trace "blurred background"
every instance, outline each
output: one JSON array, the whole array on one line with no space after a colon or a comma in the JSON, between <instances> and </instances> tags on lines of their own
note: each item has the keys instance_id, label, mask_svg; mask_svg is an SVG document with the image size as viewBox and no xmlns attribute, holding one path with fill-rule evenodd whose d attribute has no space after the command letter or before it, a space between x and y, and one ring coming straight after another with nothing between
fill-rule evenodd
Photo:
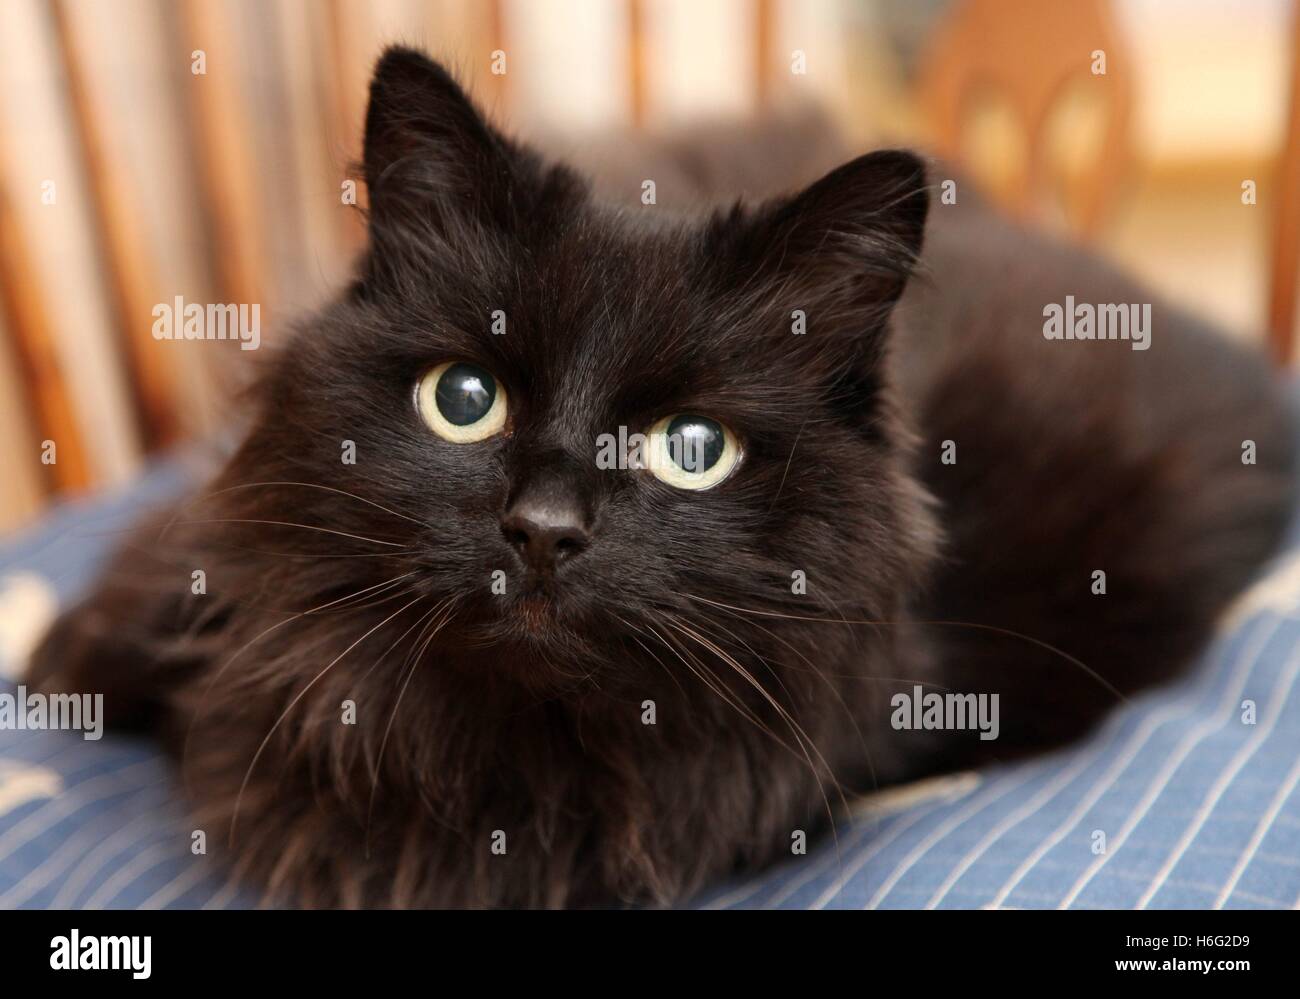
<instances>
[{"instance_id":1,"label":"blurred background","mask_svg":"<svg viewBox=\"0 0 1300 999\"><path fill-rule=\"evenodd\" d=\"M160 341L153 337L154 306L171 302L260 304L262 345L340 286L363 239L365 197L356 168L368 73L381 47L392 40L420 45L453 66L496 121L523 136L641 130L651 133L718 118L743 119L817 106L858 146L908 143L954 158L1010 211L1094 246L1169 297L1289 359L1300 256L1300 0L342 0L4 0L0 13L0 532L19 528L60 498L121 485L161 450L239 425L232 396L258 359L233 341Z\"/></svg>"}]
</instances>

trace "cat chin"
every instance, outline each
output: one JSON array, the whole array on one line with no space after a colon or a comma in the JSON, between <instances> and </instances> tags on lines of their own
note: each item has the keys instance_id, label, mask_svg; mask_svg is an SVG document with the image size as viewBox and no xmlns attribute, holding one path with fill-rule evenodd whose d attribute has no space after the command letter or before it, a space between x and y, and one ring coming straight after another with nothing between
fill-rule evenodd
<instances>
[{"instance_id":1,"label":"cat chin","mask_svg":"<svg viewBox=\"0 0 1300 999\"><path fill-rule=\"evenodd\" d=\"M541 595L530 595L515 599L490 620L483 623L475 631L482 641L491 645L509 645L520 644L541 649L571 641L576 637L573 629L562 621L556 603L552 598Z\"/></svg>"},{"instance_id":2,"label":"cat chin","mask_svg":"<svg viewBox=\"0 0 1300 999\"><path fill-rule=\"evenodd\" d=\"M574 682L597 672L609 661L609 652L593 646L586 630L567 620L553 598L536 595L515 599L489 616L470 621L464 620L449 628L430 655L472 676L489 677L494 681L515 682L528 689L553 691L573 686Z\"/></svg>"},{"instance_id":3,"label":"cat chin","mask_svg":"<svg viewBox=\"0 0 1300 999\"><path fill-rule=\"evenodd\" d=\"M548 596L540 593L533 593L518 598L508 613L523 633L545 639L556 626L555 602Z\"/></svg>"}]
</instances>

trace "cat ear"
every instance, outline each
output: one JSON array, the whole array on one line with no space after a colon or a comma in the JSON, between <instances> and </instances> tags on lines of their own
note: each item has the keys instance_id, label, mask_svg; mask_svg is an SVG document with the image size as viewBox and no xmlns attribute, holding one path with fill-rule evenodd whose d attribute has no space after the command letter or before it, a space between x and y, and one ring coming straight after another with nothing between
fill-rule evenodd
<instances>
[{"instance_id":1,"label":"cat ear","mask_svg":"<svg viewBox=\"0 0 1300 999\"><path fill-rule=\"evenodd\" d=\"M804 309L808 323L837 327L846 327L854 333L866 333L865 343L876 346L881 338L869 334L882 328L913 270L920 255L929 201L924 162L906 151L880 151L864 155L840 167L791 198L768 203L746 218L737 210L730 219L717 221L717 231L730 246L713 247L719 258L729 260L737 277L759 276L787 314L793 309Z\"/></svg>"},{"instance_id":2,"label":"cat ear","mask_svg":"<svg viewBox=\"0 0 1300 999\"><path fill-rule=\"evenodd\" d=\"M416 50L395 46L387 48L377 64L371 85L365 125L364 174L369 193L372 225L401 221L414 212L425 222L432 221L442 228L473 216L482 221L506 216L513 177L511 152L506 142L487 123L446 69Z\"/></svg>"}]
</instances>

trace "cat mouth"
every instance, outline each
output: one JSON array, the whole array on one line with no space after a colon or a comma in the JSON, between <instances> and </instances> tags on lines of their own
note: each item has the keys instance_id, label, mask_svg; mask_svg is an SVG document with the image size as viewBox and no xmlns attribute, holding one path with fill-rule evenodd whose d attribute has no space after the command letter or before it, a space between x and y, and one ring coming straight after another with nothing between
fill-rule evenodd
<instances>
[{"instance_id":1,"label":"cat mouth","mask_svg":"<svg viewBox=\"0 0 1300 999\"><path fill-rule=\"evenodd\" d=\"M463 624L466 636L474 646L483 649L498 647L571 654L577 649L587 647L592 637L589 623L563 595L552 590L542 581L533 580L509 596L494 598L479 608L480 613L468 615Z\"/></svg>"}]
</instances>

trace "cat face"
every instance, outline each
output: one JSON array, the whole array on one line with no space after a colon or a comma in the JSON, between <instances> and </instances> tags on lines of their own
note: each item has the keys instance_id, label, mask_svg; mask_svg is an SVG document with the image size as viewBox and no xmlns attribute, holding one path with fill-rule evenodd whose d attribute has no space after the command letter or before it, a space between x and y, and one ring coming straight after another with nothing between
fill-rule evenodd
<instances>
[{"instance_id":1,"label":"cat face","mask_svg":"<svg viewBox=\"0 0 1300 999\"><path fill-rule=\"evenodd\" d=\"M416 52L390 49L377 68L366 125L365 175L370 194L370 245L351 293L297 331L262 386L260 421L228 472L228 482L297 482L318 487L250 490L246 500L259 518L320 525L281 541L303 555L294 572L317 580L320 593L352 591L398 577L428 605L447 607L448 623L434 648L538 685L595 672L634 675L685 625L731 647L760 637L742 615L887 615L910 584L932 535L921 494L905 472L906 449L884 374L887 319L919 250L926 205L921 164L906 153L879 153L855 160L790 199L686 222L596 204L583 178L507 140L487 125L446 72Z\"/></svg>"}]
</instances>

